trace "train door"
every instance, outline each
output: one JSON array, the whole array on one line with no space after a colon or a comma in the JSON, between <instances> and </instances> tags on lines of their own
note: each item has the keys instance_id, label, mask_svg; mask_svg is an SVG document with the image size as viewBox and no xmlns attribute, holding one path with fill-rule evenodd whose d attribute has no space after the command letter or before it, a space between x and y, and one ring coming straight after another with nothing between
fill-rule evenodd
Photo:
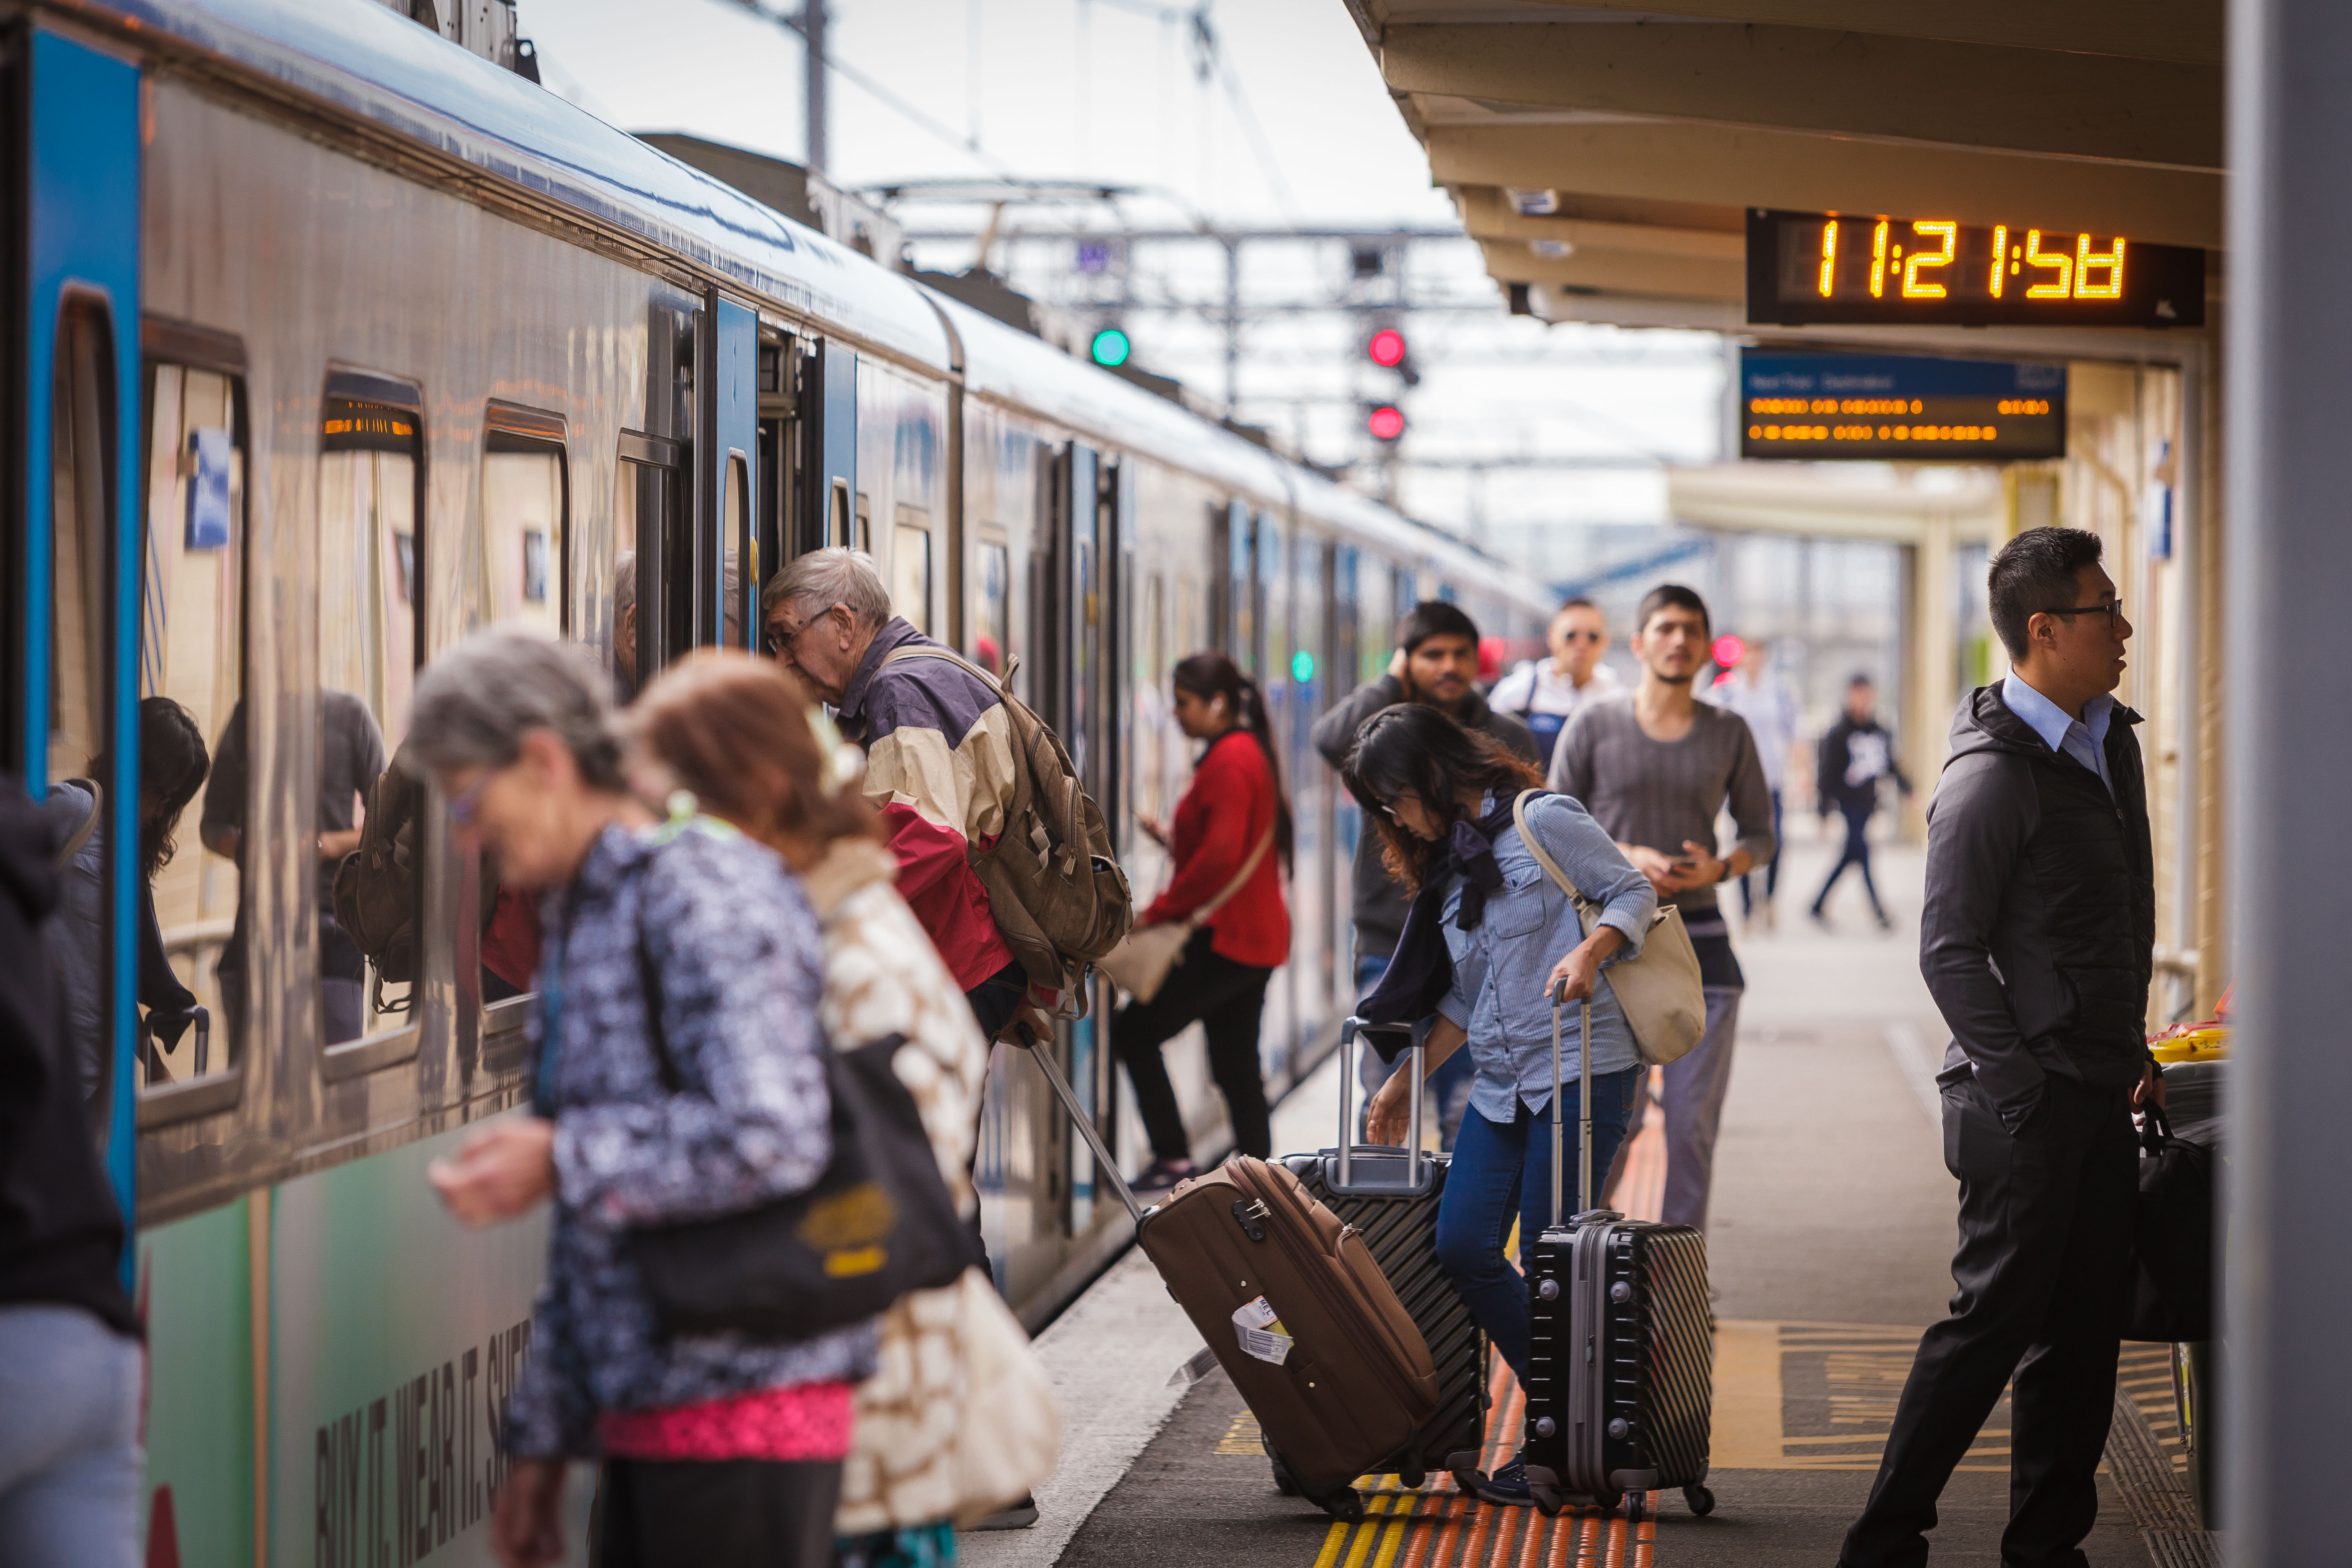
<instances>
[{"instance_id":1,"label":"train door","mask_svg":"<svg viewBox=\"0 0 2352 1568\"><path fill-rule=\"evenodd\" d=\"M24 433L12 459L5 578L5 766L40 797L68 779L89 779L94 849L79 856L68 874L66 965L76 1060L106 1106L106 1163L126 1215L132 1213L138 803L139 590L136 457L141 191L140 74L135 67L35 26L11 37L6 93L16 161L10 182L25 201L11 285L18 380L7 389L6 426Z\"/></svg>"},{"instance_id":2,"label":"train door","mask_svg":"<svg viewBox=\"0 0 2352 1568\"><path fill-rule=\"evenodd\" d=\"M1332 790L1329 836L1331 868L1325 876L1326 894L1329 901L1328 936L1336 985L1349 1011L1359 995L1354 967L1352 912L1352 866L1360 833L1370 830L1352 795L1335 784ZM1362 598L1365 562L1359 547L1342 544L1332 551L1330 605L1327 641L1330 653L1325 686L1336 700L1366 682Z\"/></svg>"},{"instance_id":3,"label":"train door","mask_svg":"<svg viewBox=\"0 0 2352 1568\"><path fill-rule=\"evenodd\" d=\"M713 290L708 295L698 326L698 354L704 370L697 384L697 584L695 642L741 650L756 646L756 596L762 564L752 505L753 459L759 449L758 322L754 310Z\"/></svg>"},{"instance_id":4,"label":"train door","mask_svg":"<svg viewBox=\"0 0 2352 1568\"><path fill-rule=\"evenodd\" d=\"M1323 711L1330 678L1327 646L1329 544L1302 531L1295 537L1292 649L1289 660L1289 739L1282 768L1293 805L1295 837L1291 886L1294 941L1290 967L1297 977L1292 994L1299 1050L1319 1042L1331 1017L1334 967L1326 946L1329 880L1325 866L1332 775L1311 746L1311 727ZM1302 1077L1309 1063L1294 1053L1293 1079Z\"/></svg>"},{"instance_id":5,"label":"train door","mask_svg":"<svg viewBox=\"0 0 2352 1568\"><path fill-rule=\"evenodd\" d=\"M1265 698L1271 740L1277 757L1291 754L1290 736L1297 721L1292 678L1292 532L1274 511L1261 511L1255 518L1255 613L1256 620L1253 673ZM1261 1065L1270 1085L1286 1086L1293 1079L1297 1030L1295 994L1300 966L1297 953L1273 978L1267 989L1261 1040Z\"/></svg>"}]
</instances>

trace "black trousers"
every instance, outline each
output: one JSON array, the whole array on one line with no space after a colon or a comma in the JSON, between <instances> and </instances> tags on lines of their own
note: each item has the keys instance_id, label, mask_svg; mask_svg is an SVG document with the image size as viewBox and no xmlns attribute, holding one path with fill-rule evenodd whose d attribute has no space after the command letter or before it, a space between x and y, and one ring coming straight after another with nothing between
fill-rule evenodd
<instances>
[{"instance_id":1,"label":"black trousers","mask_svg":"<svg viewBox=\"0 0 2352 1568\"><path fill-rule=\"evenodd\" d=\"M1212 931L1203 927L1188 941L1181 961L1150 1003L1131 1002L1114 1016L1109 1028L1112 1048L1128 1070L1156 1159L1179 1160L1189 1156L1190 1142L1160 1047L1195 1020L1204 1026L1213 1077L1226 1101L1238 1152L1264 1159L1271 1154L1270 1117L1259 1064L1260 1025L1271 968L1240 964L1212 951Z\"/></svg>"},{"instance_id":2,"label":"black trousers","mask_svg":"<svg viewBox=\"0 0 2352 1568\"><path fill-rule=\"evenodd\" d=\"M1840 808L1845 819L1847 833L1843 855L1825 880L1811 907L1820 913L1838 880L1849 866L1858 868L1874 912L1884 917L1884 910L1874 887L1870 860L1870 847L1866 834L1867 826L1876 808L1874 800L1858 803L1841 803Z\"/></svg>"},{"instance_id":3,"label":"black trousers","mask_svg":"<svg viewBox=\"0 0 2352 1568\"><path fill-rule=\"evenodd\" d=\"M601 1568L831 1568L834 1553L834 1524L842 1474L841 1464L751 1460L685 1461L616 1459L604 1462L598 1502L597 1560Z\"/></svg>"},{"instance_id":4,"label":"black trousers","mask_svg":"<svg viewBox=\"0 0 2352 1568\"><path fill-rule=\"evenodd\" d=\"M2096 1518L2095 1475L2112 1415L2137 1187L2137 1150L2126 1089L2093 1089L2054 1076L2023 1131L2011 1135L1969 1081L1944 1089L1942 1102L1946 1162L1962 1185L1951 1314L1923 1335L1865 1510L1844 1538L1843 1568L1914 1568L1927 1562L1938 1495L2013 1375L2011 1515L2000 1550L2004 1568L2074 1568L2087 1562L2078 1548Z\"/></svg>"}]
</instances>

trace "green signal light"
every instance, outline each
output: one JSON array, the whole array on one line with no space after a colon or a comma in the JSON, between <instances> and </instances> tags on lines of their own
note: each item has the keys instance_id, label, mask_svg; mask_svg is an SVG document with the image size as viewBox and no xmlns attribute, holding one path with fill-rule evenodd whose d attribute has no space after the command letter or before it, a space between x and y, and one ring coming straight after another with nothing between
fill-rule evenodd
<instances>
[{"instance_id":1,"label":"green signal light","mask_svg":"<svg viewBox=\"0 0 2352 1568\"><path fill-rule=\"evenodd\" d=\"M1091 340L1089 353L1094 363L1107 368L1115 368L1126 363L1131 353L1131 341L1122 330L1113 327L1097 331Z\"/></svg>"},{"instance_id":2,"label":"green signal light","mask_svg":"<svg viewBox=\"0 0 2352 1568\"><path fill-rule=\"evenodd\" d=\"M1291 667L1293 677L1296 681L1303 683L1312 679L1315 668L1315 661L1310 652L1302 649L1295 653Z\"/></svg>"}]
</instances>

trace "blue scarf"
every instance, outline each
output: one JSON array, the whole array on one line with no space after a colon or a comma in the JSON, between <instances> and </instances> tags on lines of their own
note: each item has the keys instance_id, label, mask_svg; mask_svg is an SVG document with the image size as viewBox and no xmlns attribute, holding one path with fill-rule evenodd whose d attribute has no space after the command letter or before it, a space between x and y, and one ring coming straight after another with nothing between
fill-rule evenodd
<instances>
[{"instance_id":1,"label":"blue scarf","mask_svg":"<svg viewBox=\"0 0 2352 1568\"><path fill-rule=\"evenodd\" d=\"M1371 1024L1412 1023L1432 1016L1454 983L1454 969L1443 926L1444 900L1453 879L1461 878L1461 896L1454 921L1457 930L1473 931L1482 926L1487 898L1504 886L1504 878L1494 855L1494 839L1514 822L1516 794L1481 819L1455 822L1412 901L1394 955L1373 990L1358 1004L1358 1016ZM1383 1049L1384 1059L1396 1059Z\"/></svg>"}]
</instances>

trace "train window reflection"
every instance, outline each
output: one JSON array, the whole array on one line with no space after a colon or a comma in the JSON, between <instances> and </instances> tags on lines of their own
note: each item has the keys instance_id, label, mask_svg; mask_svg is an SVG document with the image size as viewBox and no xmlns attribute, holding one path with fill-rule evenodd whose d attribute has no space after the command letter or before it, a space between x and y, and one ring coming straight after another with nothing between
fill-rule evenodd
<instances>
[{"instance_id":1,"label":"train window reflection","mask_svg":"<svg viewBox=\"0 0 2352 1568\"><path fill-rule=\"evenodd\" d=\"M63 850L63 908L54 929L76 1073L85 1100L99 1097L108 1081L110 1007L105 992L110 927L105 791L110 616L106 593L109 477L112 470L110 421L111 350L106 316L100 308L72 301L60 312L52 388L49 638L47 650L48 722L45 783L70 826Z\"/></svg>"},{"instance_id":2,"label":"train window reflection","mask_svg":"<svg viewBox=\"0 0 2352 1568\"><path fill-rule=\"evenodd\" d=\"M197 830L194 845L181 840L179 817L233 755L241 821L243 789L242 698L246 460L241 386L227 374L160 363L150 370L141 666L142 873L148 897L142 916L140 984L142 1077L150 1088L225 1071L242 1054L224 999L246 980L238 833ZM212 815L209 789L202 816Z\"/></svg>"},{"instance_id":3,"label":"train window reflection","mask_svg":"<svg viewBox=\"0 0 2352 1568\"><path fill-rule=\"evenodd\" d=\"M751 519L749 469L743 454L730 453L727 462L723 495L722 537L724 541L721 646L740 650L749 648L744 584L762 582L760 567L758 542L748 525ZM750 559L749 577L745 575L744 561Z\"/></svg>"},{"instance_id":4,"label":"train window reflection","mask_svg":"<svg viewBox=\"0 0 2352 1568\"><path fill-rule=\"evenodd\" d=\"M931 630L930 602L930 535L927 514L919 509L902 505L897 508L890 566L891 600L894 612L928 635Z\"/></svg>"},{"instance_id":5,"label":"train window reflection","mask_svg":"<svg viewBox=\"0 0 2352 1568\"><path fill-rule=\"evenodd\" d=\"M1009 646L1011 616L1009 553L1007 544L985 540L979 544L978 597L973 652L974 660L992 675L1003 677L1012 650Z\"/></svg>"},{"instance_id":6,"label":"train window reflection","mask_svg":"<svg viewBox=\"0 0 2352 1568\"><path fill-rule=\"evenodd\" d=\"M377 836L415 834L419 792L402 774L383 783L387 757L404 735L416 662L421 561L417 531L421 437L418 417L410 408L330 396L322 434L320 492L320 601L314 858L319 879L318 948L320 1037L329 1046L395 1027L410 996L387 997L385 985L413 984L418 956L413 931L404 946L379 944L372 960L337 916L336 869L362 846L369 805L392 816L376 823ZM412 868L423 861L412 839L412 854L356 861L344 912L404 900L413 921L422 911L421 889Z\"/></svg>"},{"instance_id":7,"label":"train window reflection","mask_svg":"<svg viewBox=\"0 0 2352 1568\"><path fill-rule=\"evenodd\" d=\"M565 456L559 439L494 427L488 432L482 471L483 572L492 620L529 626L554 637L568 630L569 542ZM541 937L536 900L502 884L495 861L487 859L471 868L479 923L479 979L481 1001L488 1006L528 994L537 969Z\"/></svg>"}]
</instances>

